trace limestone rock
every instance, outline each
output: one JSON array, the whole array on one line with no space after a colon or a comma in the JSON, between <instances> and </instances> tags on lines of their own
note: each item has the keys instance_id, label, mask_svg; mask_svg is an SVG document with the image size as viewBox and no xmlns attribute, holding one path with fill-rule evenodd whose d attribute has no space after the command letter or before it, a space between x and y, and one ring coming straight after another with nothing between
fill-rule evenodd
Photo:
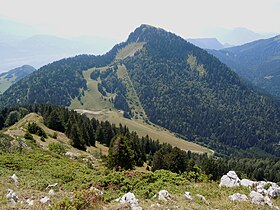
<instances>
[{"instance_id":1,"label":"limestone rock","mask_svg":"<svg viewBox=\"0 0 280 210\"><path fill-rule=\"evenodd\" d=\"M241 186L248 187L253 187L257 185L257 182L249 180L250 179L242 179L240 182Z\"/></svg>"},{"instance_id":2,"label":"limestone rock","mask_svg":"<svg viewBox=\"0 0 280 210\"><path fill-rule=\"evenodd\" d=\"M160 191L159 191L158 195L158 199L161 200L165 201L172 200L172 197L167 190L162 190Z\"/></svg>"},{"instance_id":3,"label":"limestone rock","mask_svg":"<svg viewBox=\"0 0 280 210\"><path fill-rule=\"evenodd\" d=\"M203 195L197 194L196 195L199 199L203 201L207 204L209 204L209 203Z\"/></svg>"},{"instance_id":4,"label":"limestone rock","mask_svg":"<svg viewBox=\"0 0 280 210\"><path fill-rule=\"evenodd\" d=\"M42 198L41 197L40 202L44 204L48 202L50 199L48 196L46 196Z\"/></svg>"},{"instance_id":5,"label":"limestone rock","mask_svg":"<svg viewBox=\"0 0 280 210\"><path fill-rule=\"evenodd\" d=\"M52 188L57 186L59 184L57 183L53 183L55 184L51 184L46 187L46 189Z\"/></svg>"},{"instance_id":6,"label":"limestone rock","mask_svg":"<svg viewBox=\"0 0 280 210\"><path fill-rule=\"evenodd\" d=\"M48 193L48 195L52 196L53 194L54 196L55 192L52 188Z\"/></svg>"},{"instance_id":7,"label":"limestone rock","mask_svg":"<svg viewBox=\"0 0 280 210\"><path fill-rule=\"evenodd\" d=\"M18 182L18 176L17 178L16 174L14 174L10 177L14 182L16 185Z\"/></svg>"},{"instance_id":8,"label":"limestone rock","mask_svg":"<svg viewBox=\"0 0 280 210\"><path fill-rule=\"evenodd\" d=\"M118 201L122 204L130 204L130 205L132 209L133 210L142 210L142 207L139 206L138 201L133 193L129 192L125 194L124 194L120 200Z\"/></svg>"},{"instance_id":9,"label":"limestone rock","mask_svg":"<svg viewBox=\"0 0 280 210\"><path fill-rule=\"evenodd\" d=\"M270 197L274 198L278 198L276 197L280 196L280 187L278 186L270 186L267 191L267 193Z\"/></svg>"},{"instance_id":10,"label":"limestone rock","mask_svg":"<svg viewBox=\"0 0 280 210\"><path fill-rule=\"evenodd\" d=\"M193 199L190 192L185 192L184 195L185 198L191 201L193 200Z\"/></svg>"},{"instance_id":11,"label":"limestone rock","mask_svg":"<svg viewBox=\"0 0 280 210\"><path fill-rule=\"evenodd\" d=\"M268 203L268 199L267 198L265 202L265 197L261 194L260 193L255 191L251 191L250 195L251 203L259 205L264 205L267 201Z\"/></svg>"},{"instance_id":12,"label":"limestone rock","mask_svg":"<svg viewBox=\"0 0 280 210\"><path fill-rule=\"evenodd\" d=\"M227 174L222 176L219 186L222 187L220 186L229 187L235 187L240 185L240 180L235 172L236 171L229 171Z\"/></svg>"},{"instance_id":13,"label":"limestone rock","mask_svg":"<svg viewBox=\"0 0 280 210\"><path fill-rule=\"evenodd\" d=\"M34 204L34 200L33 200L30 198L26 200L26 202L28 205L29 206L33 206Z\"/></svg>"},{"instance_id":14,"label":"limestone rock","mask_svg":"<svg viewBox=\"0 0 280 210\"><path fill-rule=\"evenodd\" d=\"M236 193L234 194L229 196L229 199L233 201L241 202L246 201L248 200L247 196L244 194Z\"/></svg>"},{"instance_id":15,"label":"limestone rock","mask_svg":"<svg viewBox=\"0 0 280 210\"><path fill-rule=\"evenodd\" d=\"M8 195L7 193L6 197L11 203L15 203L18 202L19 198L15 192L11 189L6 190L8 191Z\"/></svg>"}]
</instances>

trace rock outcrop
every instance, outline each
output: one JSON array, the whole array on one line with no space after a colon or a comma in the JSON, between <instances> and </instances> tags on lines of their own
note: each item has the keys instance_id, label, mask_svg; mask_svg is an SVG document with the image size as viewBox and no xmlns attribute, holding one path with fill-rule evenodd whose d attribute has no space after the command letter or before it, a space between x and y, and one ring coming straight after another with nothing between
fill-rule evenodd
<instances>
[{"instance_id":1,"label":"rock outcrop","mask_svg":"<svg viewBox=\"0 0 280 210\"><path fill-rule=\"evenodd\" d=\"M246 187L255 187L257 184L257 182L249 180L250 179L243 179L240 181L240 185Z\"/></svg>"},{"instance_id":2,"label":"rock outcrop","mask_svg":"<svg viewBox=\"0 0 280 210\"><path fill-rule=\"evenodd\" d=\"M240 180L235 171L229 171L227 174L222 176L219 186L222 187L235 187L240 186Z\"/></svg>"},{"instance_id":3,"label":"rock outcrop","mask_svg":"<svg viewBox=\"0 0 280 210\"><path fill-rule=\"evenodd\" d=\"M274 198L278 198L276 197L280 196L280 187L276 185L277 186L270 186L267 191L267 193L270 197Z\"/></svg>"}]
</instances>

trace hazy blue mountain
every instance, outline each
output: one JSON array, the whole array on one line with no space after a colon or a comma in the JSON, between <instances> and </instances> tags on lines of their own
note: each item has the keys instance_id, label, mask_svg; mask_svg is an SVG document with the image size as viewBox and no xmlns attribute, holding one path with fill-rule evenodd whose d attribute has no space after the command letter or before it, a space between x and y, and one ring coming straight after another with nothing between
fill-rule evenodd
<instances>
[{"instance_id":1,"label":"hazy blue mountain","mask_svg":"<svg viewBox=\"0 0 280 210\"><path fill-rule=\"evenodd\" d=\"M237 28L232 29L218 28L212 29L209 33L208 31L208 36L216 37L220 42L229 46L225 46L228 47L233 45L235 46L240 45L260 39L263 39L271 37L276 35L277 34L269 33L258 33L246 28L240 27Z\"/></svg>"},{"instance_id":2,"label":"hazy blue mountain","mask_svg":"<svg viewBox=\"0 0 280 210\"><path fill-rule=\"evenodd\" d=\"M34 67L28 65L24 65L24 66L19 67L11 70L7 72L0 74L0 94L1 94L7 90L10 86L18 81L23 78L27 76L36 70Z\"/></svg>"},{"instance_id":3,"label":"hazy blue mountain","mask_svg":"<svg viewBox=\"0 0 280 210\"><path fill-rule=\"evenodd\" d=\"M217 57L223 62L232 68L236 72L241 76L250 81L258 87L275 96L280 97L280 35L272 38L259 40L243 45L235 47L225 49L217 51L214 50L208 51Z\"/></svg>"},{"instance_id":4,"label":"hazy blue mountain","mask_svg":"<svg viewBox=\"0 0 280 210\"><path fill-rule=\"evenodd\" d=\"M2 71L6 71L20 65L28 64L38 68L53 61L61 59L79 54L101 54L113 46L113 41L106 39L96 39L96 41L94 37L83 37L73 38L72 40L54 36L48 35L37 35L18 41L0 43L0 68Z\"/></svg>"},{"instance_id":5,"label":"hazy blue mountain","mask_svg":"<svg viewBox=\"0 0 280 210\"><path fill-rule=\"evenodd\" d=\"M219 50L224 48L224 45L221 43L215 38L190 38L192 39L187 39L187 41L201 48L206 49L210 49Z\"/></svg>"}]
</instances>

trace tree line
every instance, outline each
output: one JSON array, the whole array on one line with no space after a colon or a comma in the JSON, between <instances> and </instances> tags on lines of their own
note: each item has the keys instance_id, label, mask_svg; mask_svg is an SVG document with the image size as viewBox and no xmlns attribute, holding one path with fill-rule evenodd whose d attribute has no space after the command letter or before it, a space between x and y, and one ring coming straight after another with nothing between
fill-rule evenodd
<instances>
[{"instance_id":1,"label":"tree line","mask_svg":"<svg viewBox=\"0 0 280 210\"><path fill-rule=\"evenodd\" d=\"M154 170L165 169L176 173L193 172L206 173L212 180L217 180L229 170L236 170L240 176L258 180L268 180L278 182L280 181L280 174L276 172L280 170L280 159L275 157L263 158L251 158L225 157L223 158L201 154L193 153L189 151L184 151L167 143L162 144L157 140L152 140L149 136L139 137L137 133L129 130L126 126L121 125L117 126L106 121L99 121L94 118L90 119L85 115L81 115L74 111L66 108L52 105L32 105L23 107L9 108L2 109L0 112L0 129L10 126L22 118L29 113L34 112L43 116L45 125L54 130L64 132L70 140L71 145L79 149L85 150L87 146L95 146L96 140L109 147L109 154L106 159L107 165L110 169L121 170L132 169L136 166L142 166L147 163L149 169ZM43 133L43 131L34 124L30 123L27 128L33 133Z\"/></svg>"}]
</instances>

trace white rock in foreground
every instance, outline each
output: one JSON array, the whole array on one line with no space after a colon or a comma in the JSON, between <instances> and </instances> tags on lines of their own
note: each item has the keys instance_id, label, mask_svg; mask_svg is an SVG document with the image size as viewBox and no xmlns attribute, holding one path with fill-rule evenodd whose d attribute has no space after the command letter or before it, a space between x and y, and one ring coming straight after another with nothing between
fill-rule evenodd
<instances>
[{"instance_id":1,"label":"white rock in foreground","mask_svg":"<svg viewBox=\"0 0 280 210\"><path fill-rule=\"evenodd\" d=\"M229 196L229 199L233 201L244 202L242 201L247 201L248 199L246 195L244 194L236 193L234 194Z\"/></svg>"},{"instance_id":2,"label":"white rock in foreground","mask_svg":"<svg viewBox=\"0 0 280 210\"><path fill-rule=\"evenodd\" d=\"M57 183L53 183L55 184L51 184L46 187L46 189L52 188L57 186L59 184Z\"/></svg>"},{"instance_id":3,"label":"white rock in foreground","mask_svg":"<svg viewBox=\"0 0 280 210\"><path fill-rule=\"evenodd\" d=\"M17 178L16 174L14 174L10 177L14 182L16 185L18 182L18 176Z\"/></svg>"},{"instance_id":4,"label":"white rock in foreground","mask_svg":"<svg viewBox=\"0 0 280 210\"><path fill-rule=\"evenodd\" d=\"M240 182L241 186L248 187L253 187L257 185L257 182L249 180L250 179L242 179Z\"/></svg>"},{"instance_id":5,"label":"white rock in foreground","mask_svg":"<svg viewBox=\"0 0 280 210\"><path fill-rule=\"evenodd\" d=\"M270 207L276 209L278 209L278 207L274 206L271 201L269 197L268 196L264 196L261 194L255 191L251 191L250 195L251 203L259 205L263 205L267 204Z\"/></svg>"},{"instance_id":6,"label":"white rock in foreground","mask_svg":"<svg viewBox=\"0 0 280 210\"><path fill-rule=\"evenodd\" d=\"M201 200L208 204L209 204L209 203L203 195L197 194L195 195Z\"/></svg>"},{"instance_id":7,"label":"white rock in foreground","mask_svg":"<svg viewBox=\"0 0 280 210\"><path fill-rule=\"evenodd\" d=\"M41 197L40 202L44 204L48 202L50 199L48 196L46 196L42 198Z\"/></svg>"},{"instance_id":8,"label":"white rock in foreground","mask_svg":"<svg viewBox=\"0 0 280 210\"><path fill-rule=\"evenodd\" d=\"M52 196L53 194L54 196L55 192L52 188L48 193L48 195Z\"/></svg>"},{"instance_id":9,"label":"white rock in foreground","mask_svg":"<svg viewBox=\"0 0 280 210\"><path fill-rule=\"evenodd\" d=\"M229 171L227 174L222 176L219 186L222 187L220 186L229 187L236 187L240 185L240 180L236 173L234 172L236 171Z\"/></svg>"},{"instance_id":10,"label":"white rock in foreground","mask_svg":"<svg viewBox=\"0 0 280 210\"><path fill-rule=\"evenodd\" d=\"M26 200L26 202L29 206L33 206L34 204L34 200L33 200L30 198Z\"/></svg>"},{"instance_id":11,"label":"white rock in foreground","mask_svg":"<svg viewBox=\"0 0 280 210\"><path fill-rule=\"evenodd\" d=\"M7 192L8 190L8 195L7 193L6 197L11 203L15 203L18 202L19 199L17 195L12 189L8 189Z\"/></svg>"},{"instance_id":12,"label":"white rock in foreground","mask_svg":"<svg viewBox=\"0 0 280 210\"><path fill-rule=\"evenodd\" d=\"M124 194L120 200L119 202L122 204L130 204L130 205L132 209L133 210L142 210L142 207L139 206L138 201L133 193L129 192L125 194Z\"/></svg>"},{"instance_id":13,"label":"white rock in foreground","mask_svg":"<svg viewBox=\"0 0 280 210\"><path fill-rule=\"evenodd\" d=\"M185 198L191 201L193 200L193 199L190 192L185 192L184 195Z\"/></svg>"},{"instance_id":14,"label":"white rock in foreground","mask_svg":"<svg viewBox=\"0 0 280 210\"><path fill-rule=\"evenodd\" d=\"M270 186L267 191L268 195L273 198L278 198L276 197L280 196L280 187L278 186Z\"/></svg>"},{"instance_id":15,"label":"white rock in foreground","mask_svg":"<svg viewBox=\"0 0 280 210\"><path fill-rule=\"evenodd\" d=\"M163 201L167 201L172 199L172 197L167 190L162 190L160 191L159 191L158 195L158 199Z\"/></svg>"}]
</instances>

